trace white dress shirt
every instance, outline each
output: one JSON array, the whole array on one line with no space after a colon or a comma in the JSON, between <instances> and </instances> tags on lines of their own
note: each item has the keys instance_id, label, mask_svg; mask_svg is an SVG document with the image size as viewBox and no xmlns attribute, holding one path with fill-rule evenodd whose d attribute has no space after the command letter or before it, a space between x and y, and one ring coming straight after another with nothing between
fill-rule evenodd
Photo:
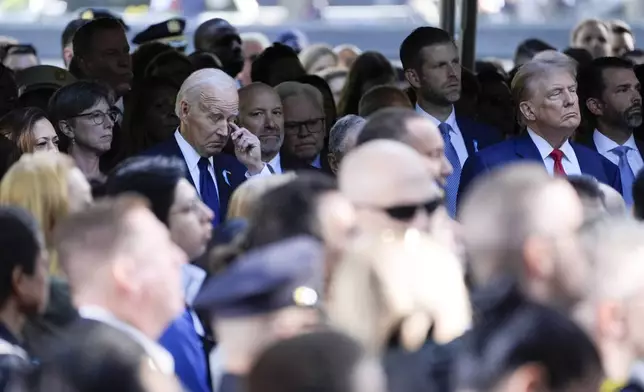
<instances>
[{"instance_id":1,"label":"white dress shirt","mask_svg":"<svg viewBox=\"0 0 644 392\"><path fill-rule=\"evenodd\" d=\"M134 327L118 319L109 311L99 306L88 305L79 307L79 314L82 318L101 322L121 331L128 335L136 342L142 346L145 351L152 359L160 372L167 375L174 375L174 360L172 356L166 349Z\"/></svg>"},{"instance_id":2,"label":"white dress shirt","mask_svg":"<svg viewBox=\"0 0 644 392\"><path fill-rule=\"evenodd\" d=\"M451 113L444 123L448 124L451 127L452 131L450 134L452 144L456 150L461 166L463 166L468 157L468 151L465 142L464 138L457 123L454 109L453 107ZM416 112L423 115L429 119L438 127L442 122L430 114L426 112L417 104L416 107Z\"/></svg>"},{"instance_id":3,"label":"white dress shirt","mask_svg":"<svg viewBox=\"0 0 644 392\"><path fill-rule=\"evenodd\" d=\"M281 164L281 160L279 152L277 155L276 155L266 164L270 165L273 170L275 174L282 174L283 170Z\"/></svg>"},{"instance_id":4,"label":"white dress shirt","mask_svg":"<svg viewBox=\"0 0 644 392\"><path fill-rule=\"evenodd\" d=\"M593 139L598 152L617 166L619 163L619 156L610 150L620 146L615 142L597 130L594 130ZM644 166L644 161L642 158L641 153L638 149L633 135L631 135L629 139L622 145L624 146L631 147L627 154L627 159L631 168L636 175Z\"/></svg>"},{"instance_id":5,"label":"white dress shirt","mask_svg":"<svg viewBox=\"0 0 644 392\"><path fill-rule=\"evenodd\" d=\"M530 137L537 148L540 154L544 164L549 174L554 176L554 159L549 156L554 149L545 139L535 133L535 132L528 128L527 130ZM580 166L574 150L567 139L559 149L565 154L562 160L562 165L567 175L580 175L582 174Z\"/></svg>"},{"instance_id":6,"label":"white dress shirt","mask_svg":"<svg viewBox=\"0 0 644 392\"><path fill-rule=\"evenodd\" d=\"M200 173L198 164L201 157L197 151L189 144L178 130L176 130L174 135L187 166L197 192L200 196ZM208 170L214 182L218 197L219 197L219 190L212 157L207 158L210 163ZM268 176L272 175L265 164L262 171L254 176ZM246 174L246 178L250 178L252 176L247 170Z\"/></svg>"}]
</instances>

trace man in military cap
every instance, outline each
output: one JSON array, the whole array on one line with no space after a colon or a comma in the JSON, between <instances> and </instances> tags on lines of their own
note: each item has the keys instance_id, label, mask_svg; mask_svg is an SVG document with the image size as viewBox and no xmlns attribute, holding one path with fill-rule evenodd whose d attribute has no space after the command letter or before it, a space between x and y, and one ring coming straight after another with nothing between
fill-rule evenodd
<instances>
[{"instance_id":1,"label":"man in military cap","mask_svg":"<svg viewBox=\"0 0 644 392\"><path fill-rule=\"evenodd\" d=\"M223 375L218 391L223 392L240 391L240 382L249 370L257 355L268 345L278 340L294 336L317 325L320 321L319 306L323 283L323 246L311 237L299 236L256 249L241 256L226 271L208 280L193 304L198 309L206 310L211 314L213 327L219 340L218 351L221 355Z\"/></svg>"},{"instance_id":2,"label":"man in military cap","mask_svg":"<svg viewBox=\"0 0 644 392\"><path fill-rule=\"evenodd\" d=\"M184 52L187 46L187 42L184 33L186 25L185 19L181 18L173 18L150 26L146 29L139 33L134 37L132 42L137 45L142 45L146 43L157 42L164 43L182 52Z\"/></svg>"},{"instance_id":3,"label":"man in military cap","mask_svg":"<svg viewBox=\"0 0 644 392\"><path fill-rule=\"evenodd\" d=\"M16 73L16 79L19 95L19 104L23 107L37 107L47 111L48 102L50 98L58 89L76 81L76 79L70 72L65 69L49 65L39 65L22 70Z\"/></svg>"}]
</instances>

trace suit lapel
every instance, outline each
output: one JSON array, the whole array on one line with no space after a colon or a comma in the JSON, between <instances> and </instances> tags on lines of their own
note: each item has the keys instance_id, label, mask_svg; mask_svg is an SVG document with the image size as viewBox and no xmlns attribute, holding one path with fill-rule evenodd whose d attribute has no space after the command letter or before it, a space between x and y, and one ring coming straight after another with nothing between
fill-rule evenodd
<instances>
[{"instance_id":1,"label":"suit lapel","mask_svg":"<svg viewBox=\"0 0 644 392\"><path fill-rule=\"evenodd\" d=\"M538 149L528 134L527 133L521 136L520 136L515 139L515 152L521 159L525 159L539 162L543 164L543 160L540 153Z\"/></svg>"},{"instance_id":2,"label":"suit lapel","mask_svg":"<svg viewBox=\"0 0 644 392\"><path fill-rule=\"evenodd\" d=\"M185 177L190 183L193 187L196 187L193 180L186 162L182 152L174 136L172 136L167 143L167 147L169 155L175 156L178 158L180 158L183 163L186 175Z\"/></svg>"},{"instance_id":3,"label":"suit lapel","mask_svg":"<svg viewBox=\"0 0 644 392\"><path fill-rule=\"evenodd\" d=\"M478 142L475 136L475 127L467 118L457 116L456 121L459 129L463 137L469 157L478 152Z\"/></svg>"},{"instance_id":4,"label":"suit lapel","mask_svg":"<svg viewBox=\"0 0 644 392\"><path fill-rule=\"evenodd\" d=\"M635 141L637 148L639 152L640 156L644 157L644 141L641 140L636 138Z\"/></svg>"},{"instance_id":5,"label":"suit lapel","mask_svg":"<svg viewBox=\"0 0 644 392\"><path fill-rule=\"evenodd\" d=\"M228 201L229 201L231 195L232 189L231 187L232 175L231 171L226 166L221 159L218 159L219 155L215 155L213 158L213 163L217 184L220 207L220 212L224 217L227 212Z\"/></svg>"},{"instance_id":6,"label":"suit lapel","mask_svg":"<svg viewBox=\"0 0 644 392\"><path fill-rule=\"evenodd\" d=\"M602 163L601 159L597 159L599 158L593 154L591 154L592 150L588 150L584 147L576 143L571 143L576 155L580 168L581 172L584 174L590 175L598 179L605 179L606 177Z\"/></svg>"}]
</instances>

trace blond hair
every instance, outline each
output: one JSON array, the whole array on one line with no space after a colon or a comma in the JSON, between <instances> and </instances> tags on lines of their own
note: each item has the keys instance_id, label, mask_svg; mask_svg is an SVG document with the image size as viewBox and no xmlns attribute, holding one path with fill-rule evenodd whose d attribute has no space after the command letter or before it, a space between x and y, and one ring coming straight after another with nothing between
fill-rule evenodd
<instances>
[{"instance_id":1,"label":"blond hair","mask_svg":"<svg viewBox=\"0 0 644 392\"><path fill-rule=\"evenodd\" d=\"M31 154L24 154L8 171L0 183L0 205L14 205L24 208L32 214L39 224L48 248L53 247L53 230L68 214L69 209L68 190L69 173L76 167L73 160L69 156L54 152L40 152ZM51 272L56 273L58 268L54 259L52 259Z\"/></svg>"},{"instance_id":2,"label":"blond hair","mask_svg":"<svg viewBox=\"0 0 644 392\"><path fill-rule=\"evenodd\" d=\"M240 185L233 193L230 202L227 215L227 219L241 218L248 219L250 216L253 208L259 199L267 192L286 184L296 178L296 174L293 172L283 174L264 177L254 177L249 179Z\"/></svg>"}]
</instances>

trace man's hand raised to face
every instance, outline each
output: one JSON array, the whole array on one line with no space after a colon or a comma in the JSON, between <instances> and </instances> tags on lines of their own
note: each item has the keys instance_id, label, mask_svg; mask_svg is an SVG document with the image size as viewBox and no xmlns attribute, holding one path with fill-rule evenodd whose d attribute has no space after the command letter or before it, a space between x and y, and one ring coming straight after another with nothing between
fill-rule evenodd
<instances>
[{"instance_id":1,"label":"man's hand raised to face","mask_svg":"<svg viewBox=\"0 0 644 392\"><path fill-rule=\"evenodd\" d=\"M231 122L231 132L230 136L235 147L235 155L240 162L246 166L250 175L255 175L260 173L264 169L264 164L261 159L261 145L259 139L253 134L245 128L241 128L235 124Z\"/></svg>"}]
</instances>

